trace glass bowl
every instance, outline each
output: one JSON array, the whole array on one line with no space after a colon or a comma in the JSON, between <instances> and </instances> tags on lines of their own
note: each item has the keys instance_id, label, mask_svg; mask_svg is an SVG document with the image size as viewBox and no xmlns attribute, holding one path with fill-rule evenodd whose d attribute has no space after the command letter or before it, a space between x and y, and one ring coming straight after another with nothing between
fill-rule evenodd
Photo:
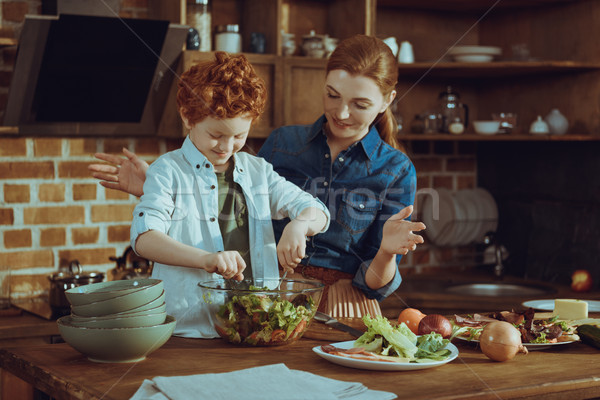
<instances>
[{"instance_id":1,"label":"glass bowl","mask_svg":"<svg viewBox=\"0 0 600 400\"><path fill-rule=\"evenodd\" d=\"M201 293L201 300L209 309L211 321L219 335L230 343L252 346L272 346L289 344L301 338L312 321L318 307L325 285L319 282L287 279L248 279L240 282L231 280L216 279L198 282Z\"/></svg>"}]
</instances>

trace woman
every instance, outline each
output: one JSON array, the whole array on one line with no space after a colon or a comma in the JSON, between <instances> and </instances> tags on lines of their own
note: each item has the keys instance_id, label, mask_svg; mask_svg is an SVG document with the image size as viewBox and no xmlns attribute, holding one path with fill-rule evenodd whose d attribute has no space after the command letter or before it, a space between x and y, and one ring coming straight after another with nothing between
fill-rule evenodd
<instances>
[{"instance_id":1,"label":"woman","mask_svg":"<svg viewBox=\"0 0 600 400\"><path fill-rule=\"evenodd\" d=\"M312 125L283 127L273 131L258 154L273 164L278 173L320 199L329 209L331 221L328 231L309 239L306 250L306 257L291 276L320 280L328 284L319 308L335 317L356 317L381 314L378 302L393 293L401 283L398 264L402 256L423 242L423 237L412 232L425 229L425 224L404 220L411 215L416 189L416 172L410 160L401 150L396 138L397 126L389 107L396 95L397 65L392 52L382 40L358 34L341 42L330 57L327 66L326 82L323 92L324 114ZM119 172L115 166L90 166L105 187L119 189L139 196L141 189L137 182L143 178L146 166L131 153L124 150L128 160L114 156L98 154L98 158L123 166ZM275 220L276 238L281 234L282 225Z\"/></svg>"}]
</instances>

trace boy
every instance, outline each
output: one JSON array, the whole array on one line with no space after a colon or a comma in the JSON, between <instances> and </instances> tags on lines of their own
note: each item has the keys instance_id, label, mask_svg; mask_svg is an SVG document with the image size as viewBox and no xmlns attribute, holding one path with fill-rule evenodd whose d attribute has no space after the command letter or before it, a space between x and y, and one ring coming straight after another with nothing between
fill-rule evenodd
<instances>
[{"instance_id":1,"label":"boy","mask_svg":"<svg viewBox=\"0 0 600 400\"><path fill-rule=\"evenodd\" d=\"M215 273L227 279L241 280L248 276L278 278L278 261L286 270L295 267L305 255L306 238L328 229L329 213L322 203L273 171L272 166L261 158L238 152L245 144L250 126L264 110L266 98L265 85L244 56L217 52L214 60L196 65L182 75L177 96L179 112L189 133L181 148L161 156L148 169L140 203L136 206L131 231L131 243L137 254L155 262L152 277L164 280L167 312L176 318L177 324L174 334L179 336L209 338L218 336L199 297L198 281L213 278ZM291 218L276 248L271 219Z\"/></svg>"}]
</instances>

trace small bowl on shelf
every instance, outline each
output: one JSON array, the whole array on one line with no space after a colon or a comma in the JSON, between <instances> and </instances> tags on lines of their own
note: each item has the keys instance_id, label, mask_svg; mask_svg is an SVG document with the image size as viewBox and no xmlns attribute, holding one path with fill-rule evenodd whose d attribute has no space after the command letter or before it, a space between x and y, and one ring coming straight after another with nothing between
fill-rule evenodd
<instances>
[{"instance_id":1,"label":"small bowl on shelf","mask_svg":"<svg viewBox=\"0 0 600 400\"><path fill-rule=\"evenodd\" d=\"M211 322L220 336L230 343L248 346L272 346L292 343L301 338L314 318L325 286L321 282L276 278L264 279L248 279L240 282L221 279L202 281L198 283L202 305L208 307Z\"/></svg>"},{"instance_id":2,"label":"small bowl on shelf","mask_svg":"<svg viewBox=\"0 0 600 400\"><path fill-rule=\"evenodd\" d=\"M474 129L477 134L486 135L494 135L499 133L500 121L494 120L490 120L486 121L473 121L473 125Z\"/></svg>"}]
</instances>

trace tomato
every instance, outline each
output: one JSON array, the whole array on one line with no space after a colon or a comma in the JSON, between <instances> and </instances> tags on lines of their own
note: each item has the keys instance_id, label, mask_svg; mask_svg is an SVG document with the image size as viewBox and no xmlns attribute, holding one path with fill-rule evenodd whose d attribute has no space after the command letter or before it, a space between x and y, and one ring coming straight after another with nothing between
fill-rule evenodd
<instances>
[{"instance_id":1,"label":"tomato","mask_svg":"<svg viewBox=\"0 0 600 400\"><path fill-rule=\"evenodd\" d=\"M227 339L228 337L228 335L225 329L222 327L218 325L215 325L215 328L218 334L223 338Z\"/></svg>"},{"instance_id":2,"label":"tomato","mask_svg":"<svg viewBox=\"0 0 600 400\"><path fill-rule=\"evenodd\" d=\"M286 333L285 331L281 329L274 330L271 336L271 341L274 342L280 342L284 340L286 335Z\"/></svg>"},{"instance_id":3,"label":"tomato","mask_svg":"<svg viewBox=\"0 0 600 400\"><path fill-rule=\"evenodd\" d=\"M572 280L571 287L573 291L578 292L585 292L591 290L593 283L592 276L588 270L576 270L572 275Z\"/></svg>"},{"instance_id":4,"label":"tomato","mask_svg":"<svg viewBox=\"0 0 600 400\"><path fill-rule=\"evenodd\" d=\"M302 333L305 328L307 324L306 320L304 319L300 321L290 336L293 340L294 339L299 336L298 335L302 334Z\"/></svg>"},{"instance_id":5,"label":"tomato","mask_svg":"<svg viewBox=\"0 0 600 400\"><path fill-rule=\"evenodd\" d=\"M412 308L405 308L399 315L398 319L398 323L404 322L413 333L418 334L418 328L421 321L426 315L419 310Z\"/></svg>"}]
</instances>

